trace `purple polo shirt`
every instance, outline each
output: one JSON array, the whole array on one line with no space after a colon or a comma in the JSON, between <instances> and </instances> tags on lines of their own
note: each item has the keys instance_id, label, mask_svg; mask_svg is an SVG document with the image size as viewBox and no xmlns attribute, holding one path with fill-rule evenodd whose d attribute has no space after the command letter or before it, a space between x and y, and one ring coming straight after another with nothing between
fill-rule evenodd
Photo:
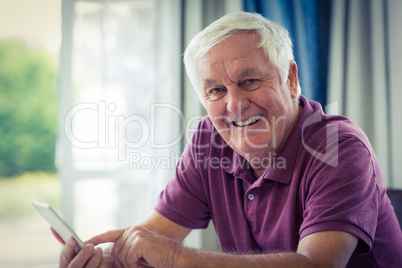
<instances>
[{"instance_id":1,"label":"purple polo shirt","mask_svg":"<svg viewBox=\"0 0 402 268\"><path fill-rule=\"evenodd\" d=\"M382 180L379 164L368 140L362 130L346 118L338 116L325 116L320 105L301 96L300 104L303 108L297 124L281 152L276 155L268 155L265 160L275 156L275 163L260 179L255 180L247 162L227 145L218 133L208 117L204 118L184 151L173 178L161 194L155 209L161 214L172 221L187 228L205 228L212 218L222 251L244 253L263 252L296 251L300 239L312 233L323 231L344 231L352 234L359 238L359 243L349 262L348 267L402 267L402 234Z\"/></svg>"}]
</instances>

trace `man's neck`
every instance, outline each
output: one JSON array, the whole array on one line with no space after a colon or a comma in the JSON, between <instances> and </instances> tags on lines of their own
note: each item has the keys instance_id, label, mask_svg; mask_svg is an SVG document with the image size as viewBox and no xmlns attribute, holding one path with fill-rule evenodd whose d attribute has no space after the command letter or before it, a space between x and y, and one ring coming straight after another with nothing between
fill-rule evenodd
<instances>
[{"instance_id":1,"label":"man's neck","mask_svg":"<svg viewBox=\"0 0 402 268\"><path fill-rule=\"evenodd\" d=\"M303 107L297 104L295 111L296 116L289 130L285 135L286 135L283 141L279 147L270 149L262 155L257 156L253 156L249 155L245 157L250 164L253 170L254 176L256 180L259 178L275 164L276 157L282 149L288 140L290 135L296 126L301 113Z\"/></svg>"}]
</instances>

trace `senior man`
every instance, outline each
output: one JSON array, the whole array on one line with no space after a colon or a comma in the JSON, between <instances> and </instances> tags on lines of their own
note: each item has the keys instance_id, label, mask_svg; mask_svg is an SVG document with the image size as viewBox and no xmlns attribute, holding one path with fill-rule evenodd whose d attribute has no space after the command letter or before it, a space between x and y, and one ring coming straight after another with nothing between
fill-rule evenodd
<instances>
[{"instance_id":1,"label":"senior man","mask_svg":"<svg viewBox=\"0 0 402 268\"><path fill-rule=\"evenodd\" d=\"M346 118L338 116L326 116L318 103L306 99L300 92L296 64L293 58L292 45L286 29L258 15L242 12L227 15L213 23L195 37L187 48L184 58L187 73L208 113L202 120L183 154L174 176L160 196L154 211L141 225L126 229L110 231L92 238L79 254L74 254L75 240L68 241L61 254L61 266L161 267L402 267L402 234L382 180L379 164L367 137L358 127ZM198 250L183 247L180 243L193 229L206 227L211 219L214 224L222 252ZM102 255L102 251L93 246L105 242L114 242L110 256Z\"/></svg>"}]
</instances>

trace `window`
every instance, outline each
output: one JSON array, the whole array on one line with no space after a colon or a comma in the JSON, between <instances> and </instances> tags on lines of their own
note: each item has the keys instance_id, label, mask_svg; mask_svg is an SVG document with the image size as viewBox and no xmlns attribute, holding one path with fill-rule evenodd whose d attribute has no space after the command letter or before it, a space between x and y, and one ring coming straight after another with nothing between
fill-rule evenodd
<instances>
[{"instance_id":1,"label":"window","mask_svg":"<svg viewBox=\"0 0 402 268\"><path fill-rule=\"evenodd\" d=\"M115 228L120 228L135 224L143 220L153 207L157 196L172 174L180 155L180 144L182 136L180 129L183 122L183 117L178 106L180 102L180 83L181 49L179 40L180 28L180 16L171 17L180 13L178 1L168 1L162 4L152 0L132 1L63 1L63 34L60 87L60 119L58 164L63 184L63 195L62 210L67 221L74 225L77 233L86 239L93 235ZM163 9L163 14L171 14L172 16L159 16Z\"/></svg>"}]
</instances>

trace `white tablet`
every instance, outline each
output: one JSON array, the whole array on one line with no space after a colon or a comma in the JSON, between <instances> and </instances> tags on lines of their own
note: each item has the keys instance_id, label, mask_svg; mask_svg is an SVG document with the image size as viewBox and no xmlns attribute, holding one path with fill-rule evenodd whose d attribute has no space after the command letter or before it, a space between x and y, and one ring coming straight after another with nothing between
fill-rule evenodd
<instances>
[{"instance_id":1,"label":"white tablet","mask_svg":"<svg viewBox=\"0 0 402 268\"><path fill-rule=\"evenodd\" d=\"M59 235L66 243L72 236L76 240L78 244L76 249L74 250L77 254L81 248L85 246L85 245L81 240L76 234L60 216L56 213L50 205L36 201L31 202L33 205L38 211L47 221L50 225Z\"/></svg>"}]
</instances>

